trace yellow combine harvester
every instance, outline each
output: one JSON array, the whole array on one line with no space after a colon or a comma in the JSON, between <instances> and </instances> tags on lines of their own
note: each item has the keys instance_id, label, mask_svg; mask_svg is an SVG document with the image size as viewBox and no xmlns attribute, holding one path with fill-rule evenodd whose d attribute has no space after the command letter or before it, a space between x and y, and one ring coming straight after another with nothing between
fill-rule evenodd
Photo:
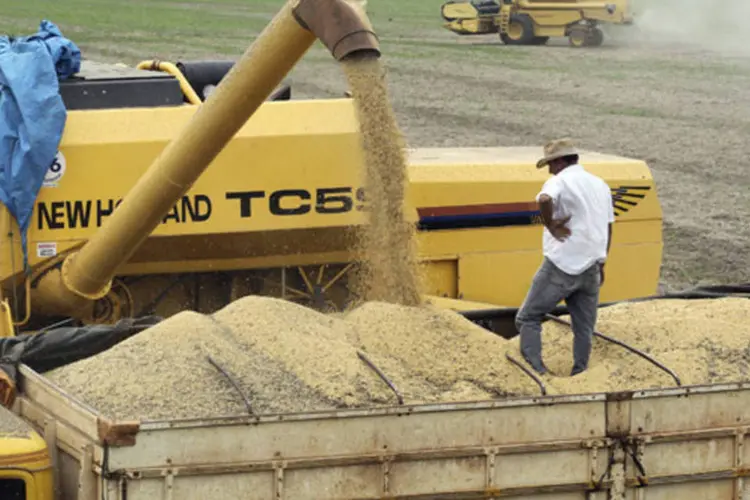
<instances>
[{"instance_id":1,"label":"yellow combine harvester","mask_svg":"<svg viewBox=\"0 0 750 500\"><path fill-rule=\"evenodd\" d=\"M568 37L571 46L577 47L592 46L599 46L603 43L604 35L598 25L602 23L621 24L632 24L628 0L597 1L593 0L486 0L456 1L451 0L442 5L441 10L445 28L460 35L480 35L498 33L504 43L510 45L545 45L551 37Z\"/></svg>"},{"instance_id":2,"label":"yellow combine harvester","mask_svg":"<svg viewBox=\"0 0 750 500\"><path fill-rule=\"evenodd\" d=\"M150 167L169 143L180 146L180 158L189 159L210 140L211 125L194 117L200 106L184 104L178 79L162 73L87 65L81 80L62 86L70 111L58 159L38 197L29 234L29 262L34 272L26 278L21 271L21 251L17 228L3 206L0 269L5 298L19 300L6 310L22 311L14 320L21 327L34 329L71 315L86 322L112 322L121 317L155 312L166 317L186 308L209 312L245 294L275 295L315 306L333 302L341 308L348 298L347 279L353 265L347 237L349 228L362 224L367 198L362 187L362 154L352 99L266 101L241 127L197 181L173 197L165 191L173 178ZM505 306L520 305L541 258L541 220L534 198L548 174L534 167L541 147L501 148L418 149L409 151L410 215L418 224L421 259L430 278L426 294ZM653 294L660 272L662 214L650 170L644 161L587 152L582 159L589 169L607 180L617 198L617 221L603 300L610 301ZM157 222L154 232L139 223L147 217ZM184 65L186 72L219 64ZM78 297L92 299L68 308L68 301ZM106 84L110 91L103 100L95 90ZM276 98L286 99L288 89L281 89ZM217 107L227 100L226 94L215 101ZM185 127L194 122L195 132Z\"/></svg>"},{"instance_id":3,"label":"yellow combine harvester","mask_svg":"<svg viewBox=\"0 0 750 500\"><path fill-rule=\"evenodd\" d=\"M29 332L70 316L84 323L107 323L152 312L166 317L188 308L208 313L245 294L274 295L318 307L344 307L350 297L347 281L355 262L348 244L350 228L363 224L367 197L362 185L363 157L355 108L351 99L291 100L288 87L278 87L302 50L292 42L277 40L273 51L254 54L253 64L209 62L172 65L147 62L134 69L85 63L79 78L60 84L68 115L59 153L38 196L28 237L30 275L23 274L19 229L5 207L0 207L0 277L3 295L3 335L11 334L11 324ZM541 258L541 223L534 197L549 174L533 165L541 150L540 146L521 148L416 149L409 151L409 215L419 226L420 257L429 278L425 292L447 307L466 308L466 302L515 307L521 303ZM644 161L588 152L582 160L590 170L606 179L616 196L617 217L603 302L654 294L657 287L662 249L662 214L650 170ZM205 103L203 90L222 81ZM248 105L248 94L258 101Z\"/></svg>"}]
</instances>

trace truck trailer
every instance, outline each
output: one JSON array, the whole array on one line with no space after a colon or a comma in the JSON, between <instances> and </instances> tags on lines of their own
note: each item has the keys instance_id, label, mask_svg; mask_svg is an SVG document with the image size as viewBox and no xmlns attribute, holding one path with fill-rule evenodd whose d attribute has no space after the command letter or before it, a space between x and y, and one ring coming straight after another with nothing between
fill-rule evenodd
<instances>
[{"instance_id":1,"label":"truck trailer","mask_svg":"<svg viewBox=\"0 0 750 500\"><path fill-rule=\"evenodd\" d=\"M17 417L13 433L0 433L0 490L8 500L206 500L215 498L348 500L403 499L508 499L603 500L747 500L750 496L748 481L750 457L750 385L743 383L657 389L616 393L512 398L495 401L422 405L398 405L376 408L258 416L242 415L223 418L152 421L113 421L65 393L34 371L22 365L19 378L22 395L16 401L13 415L5 408L0 423Z\"/></svg>"}]
</instances>

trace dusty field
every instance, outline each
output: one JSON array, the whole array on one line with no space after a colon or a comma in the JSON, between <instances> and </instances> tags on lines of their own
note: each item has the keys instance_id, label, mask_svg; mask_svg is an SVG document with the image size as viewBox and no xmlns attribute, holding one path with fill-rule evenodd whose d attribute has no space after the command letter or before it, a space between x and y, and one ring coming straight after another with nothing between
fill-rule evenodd
<instances>
[{"instance_id":1,"label":"dusty field","mask_svg":"<svg viewBox=\"0 0 750 500\"><path fill-rule=\"evenodd\" d=\"M548 139L563 135L574 137L584 147L647 159L654 172L665 213L663 284L670 289L713 283L750 282L750 257L746 249L750 241L750 198L746 194L750 182L746 164L750 149L750 55L736 51L744 45L724 29L725 44L707 44L695 36L695 27L671 24L658 33L659 15L649 17L646 32L635 30L618 33L598 49L572 50L562 40L546 47L505 47L493 36L482 39L460 39L441 28L439 1L370 0L369 7L373 21L381 36L392 96L400 124L411 146L540 145ZM36 0L11 4L0 22L0 31L29 32L43 16L59 24L82 48L86 57L132 63L148 58L237 57L275 11L282 1L136 2L138 9L123 9L113 2L73 0L77 7L87 8L77 13ZM317 46L292 73L294 97L340 96L347 86L342 70ZM711 17L712 29L721 29L734 18L729 8L723 18ZM684 8L678 9L687 21L699 24L703 18L695 9L688 17Z\"/></svg>"}]
</instances>

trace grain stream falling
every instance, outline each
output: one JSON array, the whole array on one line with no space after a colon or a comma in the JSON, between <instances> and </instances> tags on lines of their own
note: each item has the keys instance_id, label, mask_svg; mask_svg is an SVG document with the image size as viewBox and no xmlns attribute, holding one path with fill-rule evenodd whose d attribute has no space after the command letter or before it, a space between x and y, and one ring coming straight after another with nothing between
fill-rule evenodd
<instances>
[{"instance_id":1,"label":"grain stream falling","mask_svg":"<svg viewBox=\"0 0 750 500\"><path fill-rule=\"evenodd\" d=\"M361 351L383 371L403 395L406 404L487 400L512 396L538 396L540 391L534 381L504 358L508 352L520 360L517 338L509 341L481 329L458 314L426 305L414 307L382 302L365 303L344 314L326 315L281 299L247 295L209 316L184 311L100 354L45 374L52 382L105 415L120 419L173 419L241 415L247 412L242 398L222 374L205 359L208 354L236 378L256 414L280 413L394 405L398 402L392 391L356 354ZM649 353L676 372L685 384L747 381L750 364L750 299L716 299L712 300L662 300L623 304L601 309L597 329ZM573 378L566 376L572 365L572 334L568 328L548 321L542 330L545 362L556 375L542 376L549 394L572 394L675 386L673 379L657 367L622 348L595 337L589 370Z\"/></svg>"},{"instance_id":2,"label":"grain stream falling","mask_svg":"<svg viewBox=\"0 0 750 500\"><path fill-rule=\"evenodd\" d=\"M374 58L345 60L344 67L355 104L360 127L365 166L364 185L368 206L366 227L358 235L356 249L362 260L362 265L354 279L354 288L362 301L380 301L410 306L420 304L420 282L417 264L416 234L414 225L406 220L404 215L405 191L408 176L404 141L390 104L384 72L379 60Z\"/></svg>"}]
</instances>

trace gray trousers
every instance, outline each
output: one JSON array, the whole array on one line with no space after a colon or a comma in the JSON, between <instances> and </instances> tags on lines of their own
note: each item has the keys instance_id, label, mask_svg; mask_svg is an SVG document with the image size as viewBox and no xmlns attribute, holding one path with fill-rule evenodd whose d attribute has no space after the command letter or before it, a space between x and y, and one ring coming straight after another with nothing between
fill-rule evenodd
<instances>
[{"instance_id":1,"label":"gray trousers","mask_svg":"<svg viewBox=\"0 0 750 500\"><path fill-rule=\"evenodd\" d=\"M594 327L596 322L600 283L599 264L594 265L579 275L570 275L562 271L546 257L534 277L529 291L516 316L515 324L520 334L520 346L522 355L533 368L540 373L548 371L542 362L541 324L545 315L553 310L560 301L564 300L570 313L573 333L573 348L574 364L571 376L581 372L587 368L591 350Z\"/></svg>"}]
</instances>

